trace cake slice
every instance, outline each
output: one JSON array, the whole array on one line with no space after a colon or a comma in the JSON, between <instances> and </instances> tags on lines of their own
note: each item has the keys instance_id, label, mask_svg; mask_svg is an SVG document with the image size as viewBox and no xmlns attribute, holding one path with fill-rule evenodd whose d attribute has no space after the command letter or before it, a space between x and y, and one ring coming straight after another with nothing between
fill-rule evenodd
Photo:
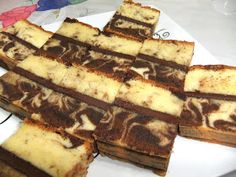
<instances>
[{"instance_id":1,"label":"cake slice","mask_svg":"<svg viewBox=\"0 0 236 177\"><path fill-rule=\"evenodd\" d=\"M179 88L183 89L185 76L192 59L194 47L194 43L190 42L171 40L147 39L146 39L143 44L137 57L130 70L131 74L142 76L143 78L152 80Z\"/></svg>"},{"instance_id":2,"label":"cake slice","mask_svg":"<svg viewBox=\"0 0 236 177\"><path fill-rule=\"evenodd\" d=\"M0 32L0 64L3 68L8 69L12 69L18 63L23 60L29 55L36 52L37 50L38 49L34 46L22 40L11 34L4 32Z\"/></svg>"},{"instance_id":3,"label":"cake slice","mask_svg":"<svg viewBox=\"0 0 236 177\"><path fill-rule=\"evenodd\" d=\"M210 142L223 144L236 147L236 67L227 66L221 65L212 65L202 66L198 65L196 66L192 66L186 77L184 89L187 95L187 99L184 105L184 108L181 114L180 129L180 135L192 138Z\"/></svg>"},{"instance_id":4,"label":"cake slice","mask_svg":"<svg viewBox=\"0 0 236 177\"><path fill-rule=\"evenodd\" d=\"M42 28L26 20L20 20L13 25L9 27L4 31L8 33L9 33L31 44L38 48L42 47L45 43L53 34L53 33L46 31Z\"/></svg>"},{"instance_id":5,"label":"cake slice","mask_svg":"<svg viewBox=\"0 0 236 177\"><path fill-rule=\"evenodd\" d=\"M136 39L141 40L141 41L147 38L152 37L154 31L160 15L160 11L156 9L146 6L142 6L141 4L133 2L132 0L125 0L118 9L112 18L104 28L104 32L123 34L121 35L129 36Z\"/></svg>"},{"instance_id":6,"label":"cake slice","mask_svg":"<svg viewBox=\"0 0 236 177\"><path fill-rule=\"evenodd\" d=\"M12 112L21 118L27 117L31 117L31 113L38 112L39 107L42 105L44 99L45 101L49 96L51 94L52 90L46 88L39 84L17 74L11 71L7 72L7 73L0 77L0 106L6 110Z\"/></svg>"},{"instance_id":7,"label":"cake slice","mask_svg":"<svg viewBox=\"0 0 236 177\"><path fill-rule=\"evenodd\" d=\"M43 47L42 47L40 52L44 54L43 55L55 58L64 63L68 65L70 65L73 63L82 63L83 61L83 57L86 53L89 48L93 44L100 32L100 30L89 25L78 21L79 20L67 18L64 21L61 26L46 43Z\"/></svg>"},{"instance_id":8,"label":"cake slice","mask_svg":"<svg viewBox=\"0 0 236 177\"><path fill-rule=\"evenodd\" d=\"M8 27L6 30L2 30L0 33L0 65L5 68L7 69L11 69L20 61L24 60L27 56L36 52L48 39L52 34L52 33L45 31L41 28L25 20L21 20L16 23L12 26Z\"/></svg>"},{"instance_id":9,"label":"cake slice","mask_svg":"<svg viewBox=\"0 0 236 177\"><path fill-rule=\"evenodd\" d=\"M29 118L35 119L59 129L63 130L70 134L74 136L88 141L93 142L92 134L94 130L103 116L105 111L94 106L88 104L79 100L54 91L26 78L15 73L11 71L0 77L0 106L5 109L17 115L22 119L26 116Z\"/></svg>"},{"instance_id":10,"label":"cake slice","mask_svg":"<svg viewBox=\"0 0 236 177\"><path fill-rule=\"evenodd\" d=\"M87 142L82 140L76 139L64 132L61 132L51 127L32 120L26 119L18 131L3 143L0 147L0 160L6 164L12 167L16 170L28 176L41 177L47 177L51 176L56 177L72 177L76 176L81 177L85 177L87 173L87 169L89 164L92 160L92 149L91 144ZM0 169L1 172L4 169Z\"/></svg>"},{"instance_id":11,"label":"cake slice","mask_svg":"<svg viewBox=\"0 0 236 177\"><path fill-rule=\"evenodd\" d=\"M165 175L168 167L168 164L175 137L176 138L179 119L183 103L182 97L182 93L162 85L158 85L151 81L144 80L141 78L136 77L125 82L121 87L115 100L113 105L106 114L97 127L94 134L97 144L100 153L109 157L120 160L129 162L139 166L153 170L156 174Z\"/></svg>"}]
</instances>

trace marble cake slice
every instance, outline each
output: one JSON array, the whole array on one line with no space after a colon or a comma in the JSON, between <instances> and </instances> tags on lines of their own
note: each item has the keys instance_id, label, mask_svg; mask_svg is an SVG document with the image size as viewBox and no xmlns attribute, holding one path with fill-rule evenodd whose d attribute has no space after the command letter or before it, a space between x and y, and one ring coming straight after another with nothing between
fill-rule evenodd
<instances>
[{"instance_id":1,"label":"marble cake slice","mask_svg":"<svg viewBox=\"0 0 236 177\"><path fill-rule=\"evenodd\" d=\"M181 114L181 119L179 127L180 131L180 135L192 138L210 142L223 144L236 147L236 67L227 66L221 65L209 65L203 66L197 65L191 67L190 70L186 76L184 89L186 93L187 97L183 110Z\"/></svg>"},{"instance_id":2,"label":"marble cake slice","mask_svg":"<svg viewBox=\"0 0 236 177\"><path fill-rule=\"evenodd\" d=\"M88 104L79 100L54 91L26 78L15 73L11 71L0 77L0 106L5 109L17 115L22 119L27 116L29 118L35 119L59 129L61 129L65 131L73 136L93 142L92 134L94 130L105 113L105 111L94 106Z\"/></svg>"},{"instance_id":3,"label":"marble cake slice","mask_svg":"<svg viewBox=\"0 0 236 177\"><path fill-rule=\"evenodd\" d=\"M130 0L125 0L118 9L112 18L104 28L104 31L111 33L116 33L131 37L137 39L141 41L147 38L152 37L154 31L160 15L160 11L156 9L147 6L143 6Z\"/></svg>"},{"instance_id":4,"label":"marble cake slice","mask_svg":"<svg viewBox=\"0 0 236 177\"><path fill-rule=\"evenodd\" d=\"M111 34L110 35L106 34L100 34L95 41L94 44L88 52L84 58L82 63L77 63L79 64L92 69L100 71L118 79L122 81L123 81L126 76L127 71L133 62L134 62L135 58L139 51L142 45L142 43L136 40L132 39L128 37L124 37L119 35Z\"/></svg>"},{"instance_id":5,"label":"marble cake slice","mask_svg":"<svg viewBox=\"0 0 236 177\"><path fill-rule=\"evenodd\" d=\"M165 87L164 85L158 85L151 81L144 80L141 78L133 78L125 82L121 87L112 107L109 110L97 127L94 135L98 146L99 152L110 157L121 160L130 162L136 165L150 169L159 174L164 175L167 170L169 160L175 137L176 137L177 133L179 118L183 103L182 93L172 88Z\"/></svg>"},{"instance_id":6,"label":"marble cake slice","mask_svg":"<svg viewBox=\"0 0 236 177\"><path fill-rule=\"evenodd\" d=\"M8 139L0 146L0 160L9 166L13 168L23 174L27 176L42 177L72 177L76 176L81 177L85 177L87 173L87 169L89 164L92 160L92 148L90 143L82 140L76 139L71 136L63 131L59 131L51 127L32 120L26 119L16 133L14 134ZM1 171L5 169L0 169Z\"/></svg>"},{"instance_id":7,"label":"marble cake slice","mask_svg":"<svg viewBox=\"0 0 236 177\"><path fill-rule=\"evenodd\" d=\"M41 49L40 51L43 55L55 58L61 62L62 62L68 65L72 65L72 63L83 63L84 61L83 57L86 54L90 47L90 45L93 45L97 37L100 33L100 30L89 25L78 21L79 20L67 18L64 21L61 26L46 43Z\"/></svg>"},{"instance_id":8,"label":"marble cake slice","mask_svg":"<svg viewBox=\"0 0 236 177\"><path fill-rule=\"evenodd\" d=\"M25 20L21 20L23 21L19 21L12 26L7 28L6 30L0 32L0 65L5 68L7 69L11 69L20 61L24 60L27 56L36 52L48 39L52 34L49 32L45 31L41 28Z\"/></svg>"},{"instance_id":9,"label":"marble cake slice","mask_svg":"<svg viewBox=\"0 0 236 177\"><path fill-rule=\"evenodd\" d=\"M142 76L143 78L152 80L179 88L183 89L185 76L192 59L194 47L194 43L192 42L181 41L171 40L147 39L144 42L142 47L135 61L131 67L130 72L136 75Z\"/></svg>"},{"instance_id":10,"label":"marble cake slice","mask_svg":"<svg viewBox=\"0 0 236 177\"><path fill-rule=\"evenodd\" d=\"M93 70L83 66L67 66L52 59L40 56L33 55L29 57L20 63L14 68L14 72L41 84L53 90L67 95L78 99L87 103L106 110L109 106L114 100L117 93L122 83L119 79L114 78L106 74L99 71Z\"/></svg>"},{"instance_id":11,"label":"marble cake slice","mask_svg":"<svg viewBox=\"0 0 236 177\"><path fill-rule=\"evenodd\" d=\"M15 114L21 118L28 117L30 118L32 113L38 112L39 107L43 104L43 100L47 99L52 92L52 90L46 88L39 84L19 75L11 71L7 72L7 73L0 77L0 105L2 108Z\"/></svg>"}]
</instances>

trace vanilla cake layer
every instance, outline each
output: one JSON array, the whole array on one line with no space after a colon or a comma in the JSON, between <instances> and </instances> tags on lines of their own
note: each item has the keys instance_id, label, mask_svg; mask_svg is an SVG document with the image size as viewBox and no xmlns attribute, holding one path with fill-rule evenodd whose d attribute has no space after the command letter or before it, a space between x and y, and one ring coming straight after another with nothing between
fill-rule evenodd
<instances>
[{"instance_id":1,"label":"vanilla cake layer","mask_svg":"<svg viewBox=\"0 0 236 177\"><path fill-rule=\"evenodd\" d=\"M221 65L210 65L204 66L199 65L195 66L192 66L186 76L184 88L185 92L189 92L195 95L199 94L208 95L212 94L216 96L217 97L219 97L219 95L224 95L229 99L236 99L236 67L227 66Z\"/></svg>"},{"instance_id":2,"label":"vanilla cake layer","mask_svg":"<svg viewBox=\"0 0 236 177\"><path fill-rule=\"evenodd\" d=\"M77 66L79 67L69 67L65 76L60 83L61 87L75 91L75 92L83 94L100 101L104 102L105 104L109 104L113 103L114 100L122 83L122 82L97 71L88 69L87 68L82 66ZM103 106L101 102L99 106Z\"/></svg>"},{"instance_id":3,"label":"vanilla cake layer","mask_svg":"<svg viewBox=\"0 0 236 177\"><path fill-rule=\"evenodd\" d=\"M156 117L147 116L133 112L123 108L112 106L101 121L95 131L95 138L97 142L100 153L109 156L116 157L120 160L127 161L139 166L140 166L164 173L166 172L168 165L169 159L174 141L177 134L177 124L173 123L169 123L160 120Z\"/></svg>"},{"instance_id":4,"label":"vanilla cake layer","mask_svg":"<svg viewBox=\"0 0 236 177\"><path fill-rule=\"evenodd\" d=\"M0 65L5 68L7 69L11 69L18 63L26 58L27 56L36 52L37 48L34 46L9 33L4 32L0 32Z\"/></svg>"},{"instance_id":5,"label":"vanilla cake layer","mask_svg":"<svg viewBox=\"0 0 236 177\"><path fill-rule=\"evenodd\" d=\"M5 109L23 118L27 116L29 118L35 119L48 124L57 128L62 129L73 136L81 138L93 142L92 134L94 130L103 116L105 111L99 108L60 93L56 92L26 78L15 73L10 71L4 75L0 79L0 106Z\"/></svg>"},{"instance_id":6,"label":"vanilla cake layer","mask_svg":"<svg viewBox=\"0 0 236 177\"><path fill-rule=\"evenodd\" d=\"M34 24L33 24L26 20L20 20L13 25L7 28L5 31L11 34L16 36L21 39L33 45L38 48L42 47L47 40L52 36L52 33L47 31L46 31L40 27Z\"/></svg>"},{"instance_id":7,"label":"vanilla cake layer","mask_svg":"<svg viewBox=\"0 0 236 177\"><path fill-rule=\"evenodd\" d=\"M121 34L127 36L129 36L136 39L143 40L146 38L151 37L154 31L160 15L160 11L156 9L145 6L142 6L142 5L138 3L134 3L133 1L123 1L123 2L116 12L114 16L112 18L104 28L105 31L110 33L114 33Z\"/></svg>"},{"instance_id":8,"label":"vanilla cake layer","mask_svg":"<svg viewBox=\"0 0 236 177\"><path fill-rule=\"evenodd\" d=\"M135 61L130 69L130 71L133 75L137 75L141 76L145 79L153 80L160 83L173 86L179 88L183 89L186 72L188 71L188 68L192 59L193 53L194 43L172 40L146 39L143 44L137 57Z\"/></svg>"},{"instance_id":9,"label":"vanilla cake layer","mask_svg":"<svg viewBox=\"0 0 236 177\"><path fill-rule=\"evenodd\" d=\"M177 119L180 115L184 101L183 99L184 99L183 95L180 91L173 89L175 88L167 87L165 86L160 84L156 84L155 82L145 80L141 78L137 77L129 80L124 83L119 90L118 94L117 94L115 103L119 105L127 106L131 103L130 107L135 108L136 105L137 106L155 111L164 113L170 115L174 118L172 119ZM140 109L136 108L140 111L142 110L140 107Z\"/></svg>"},{"instance_id":10,"label":"vanilla cake layer","mask_svg":"<svg viewBox=\"0 0 236 177\"><path fill-rule=\"evenodd\" d=\"M58 85L61 81L65 75L68 69L69 68L65 65L60 63L55 60L41 56L33 55L29 55L25 60L18 64L16 68L15 69L16 72L18 72L23 75L22 70L27 72L28 73L23 76L27 77L28 74L35 75L40 78L47 80L52 83Z\"/></svg>"},{"instance_id":11,"label":"vanilla cake layer","mask_svg":"<svg viewBox=\"0 0 236 177\"><path fill-rule=\"evenodd\" d=\"M78 20L74 19L66 18L64 22L63 22L61 26L55 33L66 37L71 38L80 42L92 45L94 44L94 42L99 34L100 34L100 30L97 28L91 26L91 25L80 22Z\"/></svg>"},{"instance_id":12,"label":"vanilla cake layer","mask_svg":"<svg viewBox=\"0 0 236 177\"><path fill-rule=\"evenodd\" d=\"M36 176L40 177L47 176L59 177L86 176L88 166L92 159L92 151L91 144L82 140L75 139L67 134L56 130L50 127L31 120L26 119L22 125L17 132L4 142L1 146L1 154L0 159L22 173L26 174L26 176Z\"/></svg>"},{"instance_id":13,"label":"vanilla cake layer","mask_svg":"<svg viewBox=\"0 0 236 177\"><path fill-rule=\"evenodd\" d=\"M192 59L194 48L194 43L192 42L181 41L171 40L148 39L146 40L145 40L141 49L140 52L142 54L154 57L158 59L164 60L168 62L173 62L177 64L187 66L187 68L190 64Z\"/></svg>"},{"instance_id":14,"label":"vanilla cake layer","mask_svg":"<svg viewBox=\"0 0 236 177\"><path fill-rule=\"evenodd\" d=\"M102 34L98 36L94 44L94 46L95 46L102 49L111 51L119 53L126 55L132 56L136 56L138 53L142 45L142 42L140 42L137 40L126 37L116 34Z\"/></svg>"},{"instance_id":15,"label":"vanilla cake layer","mask_svg":"<svg viewBox=\"0 0 236 177\"><path fill-rule=\"evenodd\" d=\"M229 101L213 99L201 98L188 97L184 105L183 110L181 114L181 119L179 127L180 127L180 135L192 138L200 139L206 141L223 144L231 146L236 146L236 101Z\"/></svg>"}]
</instances>

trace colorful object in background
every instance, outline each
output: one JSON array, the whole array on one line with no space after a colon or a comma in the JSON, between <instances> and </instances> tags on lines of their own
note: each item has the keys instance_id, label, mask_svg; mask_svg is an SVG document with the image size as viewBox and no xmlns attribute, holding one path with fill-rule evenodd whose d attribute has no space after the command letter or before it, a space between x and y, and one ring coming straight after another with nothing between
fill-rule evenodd
<instances>
[{"instance_id":1,"label":"colorful object in background","mask_svg":"<svg viewBox=\"0 0 236 177\"><path fill-rule=\"evenodd\" d=\"M39 8L38 6L37 11L43 11L53 9L58 9L66 6L69 5L77 4L83 2L87 0L40 0L38 2L38 4Z\"/></svg>"},{"instance_id":2,"label":"colorful object in background","mask_svg":"<svg viewBox=\"0 0 236 177\"><path fill-rule=\"evenodd\" d=\"M9 11L5 12L1 14L0 15L0 19L2 22L3 28L4 28L11 25L20 20L28 18L31 14L33 12L37 9L37 5L35 4L33 5L27 6L17 7Z\"/></svg>"}]
</instances>

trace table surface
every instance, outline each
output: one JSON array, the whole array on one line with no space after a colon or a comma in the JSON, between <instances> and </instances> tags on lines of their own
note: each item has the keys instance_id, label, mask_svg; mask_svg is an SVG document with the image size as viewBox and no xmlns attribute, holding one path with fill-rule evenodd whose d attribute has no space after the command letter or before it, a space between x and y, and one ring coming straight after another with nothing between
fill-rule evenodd
<instances>
[{"instance_id":1,"label":"table surface","mask_svg":"<svg viewBox=\"0 0 236 177\"><path fill-rule=\"evenodd\" d=\"M220 13L215 10L212 4L212 0L136 0L136 1L146 5L152 5L160 8L169 16L187 31L196 39L208 50L222 63L230 65L236 65L236 14L230 15L225 15ZM109 11L115 10L119 5L123 1L119 0L88 0L80 4L68 6L63 8L59 10L53 10L41 12L36 12L32 14L29 18L31 21L40 25L48 24L57 21L63 20L66 16L73 17L79 17L83 16L96 14ZM5 11L17 6L20 1L18 0L0 0L0 12Z\"/></svg>"}]
</instances>

